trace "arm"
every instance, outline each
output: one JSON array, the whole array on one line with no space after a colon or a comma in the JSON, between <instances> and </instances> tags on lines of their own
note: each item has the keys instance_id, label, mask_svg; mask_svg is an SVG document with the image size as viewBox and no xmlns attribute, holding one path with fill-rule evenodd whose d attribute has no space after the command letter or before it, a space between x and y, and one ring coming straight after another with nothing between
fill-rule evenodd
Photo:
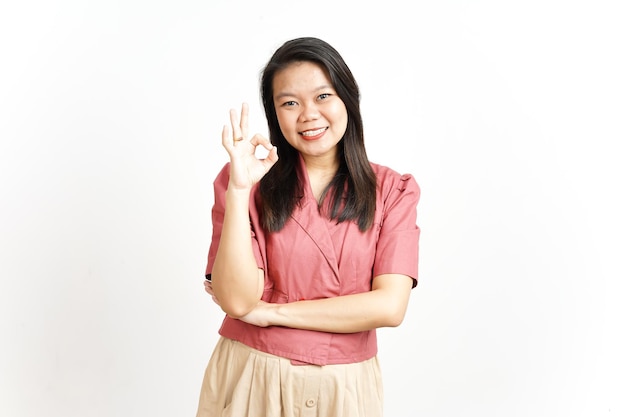
<instances>
[{"instance_id":1,"label":"arm","mask_svg":"<svg viewBox=\"0 0 626 417\"><path fill-rule=\"evenodd\" d=\"M224 312L233 317L237 318L246 314L253 309L262 296L264 281L264 271L258 268L252 249L250 241L250 227L248 209L250 190L233 190L230 186L226 192L226 198L224 220L217 253L211 274L214 296L220 300L220 305Z\"/></svg>"},{"instance_id":2,"label":"arm","mask_svg":"<svg viewBox=\"0 0 626 417\"><path fill-rule=\"evenodd\" d=\"M252 249L249 210L250 193L254 184L259 181L278 159L276 148L272 146L268 140L260 135L256 135L247 141L248 127L248 107L244 102L241 113L241 119L239 123L235 112L231 109L230 116L233 132L232 139L226 126L222 132L222 143L230 157L230 173L224 199L224 214L219 243L211 274L214 295L224 312L233 317L238 318L247 314L256 306L262 295L264 283L264 271L258 268ZM257 146L264 146L270 152L265 159L257 159L255 152Z\"/></svg>"},{"instance_id":3,"label":"arm","mask_svg":"<svg viewBox=\"0 0 626 417\"><path fill-rule=\"evenodd\" d=\"M317 300L300 301L284 304L273 304L261 302L248 314L240 318L243 321L263 327L274 325L302 329L338 333L350 333L370 330L381 327L394 327L400 325L404 318L413 282L411 278L404 275L394 274L385 274L374 278L371 291L362 293Z\"/></svg>"},{"instance_id":4,"label":"arm","mask_svg":"<svg viewBox=\"0 0 626 417\"><path fill-rule=\"evenodd\" d=\"M391 327L398 326L404 318L411 290L417 280L417 265L419 234L419 229L416 224L416 208L420 193L419 187L412 177L407 175L399 177L392 177L387 186L388 192L384 210L385 215L381 232L377 244L372 285L371 291L333 298L278 304L259 303L251 313L240 319L259 326L275 325L302 329L340 333L358 332L381 327Z\"/></svg>"}]
</instances>

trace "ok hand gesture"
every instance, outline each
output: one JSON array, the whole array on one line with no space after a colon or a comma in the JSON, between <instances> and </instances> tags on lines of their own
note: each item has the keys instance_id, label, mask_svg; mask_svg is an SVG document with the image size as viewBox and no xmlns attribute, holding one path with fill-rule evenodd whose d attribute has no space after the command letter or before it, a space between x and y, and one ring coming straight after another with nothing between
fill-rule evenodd
<instances>
[{"instance_id":1,"label":"ok hand gesture","mask_svg":"<svg viewBox=\"0 0 626 417\"><path fill-rule=\"evenodd\" d=\"M255 134L252 138L248 139L248 105L244 102L242 105L240 118L238 119L236 110L230 109L230 120L232 127L232 137L229 128L225 125L222 132L222 143L229 155L231 164L230 169L230 183L229 185L237 189L249 189L262 178L277 161L278 156L276 147L272 146L268 139L259 134ZM262 146L270 153L263 159L259 159L255 154L256 146Z\"/></svg>"}]
</instances>

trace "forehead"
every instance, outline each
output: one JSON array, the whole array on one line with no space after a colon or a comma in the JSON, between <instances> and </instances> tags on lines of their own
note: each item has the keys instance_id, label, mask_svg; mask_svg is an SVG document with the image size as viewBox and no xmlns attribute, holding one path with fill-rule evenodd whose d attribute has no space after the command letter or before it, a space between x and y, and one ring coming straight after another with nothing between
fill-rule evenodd
<instances>
[{"instance_id":1,"label":"forehead","mask_svg":"<svg viewBox=\"0 0 626 417\"><path fill-rule=\"evenodd\" d=\"M298 61L290 64L286 67L276 72L273 81L273 92L274 96L288 94L306 93L316 91L322 88L332 87L332 83L328 74L324 68L319 64L307 61Z\"/></svg>"}]
</instances>

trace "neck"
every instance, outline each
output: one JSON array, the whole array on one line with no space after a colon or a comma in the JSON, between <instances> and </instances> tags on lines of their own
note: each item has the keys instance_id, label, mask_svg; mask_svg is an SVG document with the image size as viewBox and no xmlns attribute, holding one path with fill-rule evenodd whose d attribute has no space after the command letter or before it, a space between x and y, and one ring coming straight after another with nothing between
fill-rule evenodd
<instances>
[{"instance_id":1,"label":"neck","mask_svg":"<svg viewBox=\"0 0 626 417\"><path fill-rule=\"evenodd\" d=\"M335 156L313 157L309 157L303 156L304 164L306 168L308 175L318 177L334 176L339 166L338 158L334 155Z\"/></svg>"},{"instance_id":2,"label":"neck","mask_svg":"<svg viewBox=\"0 0 626 417\"><path fill-rule=\"evenodd\" d=\"M339 162L336 157L330 158L303 158L312 192L318 202L320 201L324 191L335 175L339 166Z\"/></svg>"}]
</instances>

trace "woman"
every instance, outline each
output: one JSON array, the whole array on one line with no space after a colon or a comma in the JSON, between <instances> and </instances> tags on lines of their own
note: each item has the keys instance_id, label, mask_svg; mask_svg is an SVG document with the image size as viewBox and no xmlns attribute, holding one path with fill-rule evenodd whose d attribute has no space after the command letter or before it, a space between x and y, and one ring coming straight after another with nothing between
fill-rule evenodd
<instances>
[{"instance_id":1,"label":"woman","mask_svg":"<svg viewBox=\"0 0 626 417\"><path fill-rule=\"evenodd\" d=\"M404 317L411 289L416 286L419 230L415 223L420 190L412 175L401 175L388 168L369 162L365 151L358 87L347 65L335 49L317 38L300 38L286 42L274 53L263 72L260 89L269 127L269 140L260 135L248 136L248 108L244 103L239 117L233 109L230 113L232 128L224 127L221 141L231 159L214 181L213 238L209 253L205 289L226 313L218 342L205 373L197 416L261 416L265 417L316 416L382 416L382 379L377 359L376 327L398 326ZM264 160L254 156L257 145L270 151Z\"/></svg>"}]
</instances>

